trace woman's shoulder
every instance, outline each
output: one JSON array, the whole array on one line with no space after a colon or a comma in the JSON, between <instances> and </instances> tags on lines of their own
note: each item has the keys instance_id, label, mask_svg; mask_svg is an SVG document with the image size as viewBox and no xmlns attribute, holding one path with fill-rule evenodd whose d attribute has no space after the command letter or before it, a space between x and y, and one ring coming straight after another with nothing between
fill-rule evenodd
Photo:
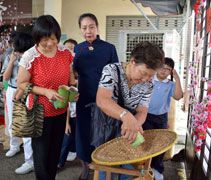
<instances>
[{"instance_id":1,"label":"woman's shoulder","mask_svg":"<svg viewBox=\"0 0 211 180\"><path fill-rule=\"evenodd\" d=\"M104 45L104 46L111 47L111 48L116 47L114 45L106 41L100 39L100 43Z\"/></svg>"},{"instance_id":2,"label":"woman's shoulder","mask_svg":"<svg viewBox=\"0 0 211 180\"><path fill-rule=\"evenodd\" d=\"M86 41L82 41L84 42L79 43L76 45L74 46L76 47L80 47L88 44L88 42Z\"/></svg>"},{"instance_id":3,"label":"woman's shoulder","mask_svg":"<svg viewBox=\"0 0 211 180\"><path fill-rule=\"evenodd\" d=\"M32 59L35 55L36 57L41 55L38 51L36 47L36 45L35 45L26 51L24 53L22 57L24 57L30 55L31 55Z\"/></svg>"},{"instance_id":4,"label":"woman's shoulder","mask_svg":"<svg viewBox=\"0 0 211 180\"><path fill-rule=\"evenodd\" d=\"M75 44L74 51L80 50L78 49L82 49L87 46L88 46L88 45L87 41L85 41L80 43L76 45Z\"/></svg>"},{"instance_id":5,"label":"woman's shoulder","mask_svg":"<svg viewBox=\"0 0 211 180\"><path fill-rule=\"evenodd\" d=\"M34 46L32 47L26 51L24 53L21 59L24 59L30 61L35 58L37 57L41 57L39 56L41 55L36 48L36 46Z\"/></svg>"},{"instance_id":6,"label":"woman's shoulder","mask_svg":"<svg viewBox=\"0 0 211 180\"><path fill-rule=\"evenodd\" d=\"M74 55L74 54L70 49L65 46L61 44L58 44L58 50L62 52L67 52L72 54L70 55Z\"/></svg>"},{"instance_id":7,"label":"woman's shoulder","mask_svg":"<svg viewBox=\"0 0 211 180\"><path fill-rule=\"evenodd\" d=\"M110 63L112 64L108 64L103 68L113 70L115 70L116 72L117 66L118 68L121 67L121 63Z\"/></svg>"},{"instance_id":8,"label":"woman's shoulder","mask_svg":"<svg viewBox=\"0 0 211 180\"><path fill-rule=\"evenodd\" d=\"M148 90L153 88L154 86L154 81L153 80L149 80L151 81L144 82L137 85L138 90L139 89L142 89L144 91L148 91Z\"/></svg>"},{"instance_id":9,"label":"woman's shoulder","mask_svg":"<svg viewBox=\"0 0 211 180\"><path fill-rule=\"evenodd\" d=\"M26 53L25 51L20 61L19 65L25 67L23 68L29 69L31 68L31 64L35 59L36 58L40 57L41 54L37 51L36 46L31 47L28 51L27 49Z\"/></svg>"}]
</instances>

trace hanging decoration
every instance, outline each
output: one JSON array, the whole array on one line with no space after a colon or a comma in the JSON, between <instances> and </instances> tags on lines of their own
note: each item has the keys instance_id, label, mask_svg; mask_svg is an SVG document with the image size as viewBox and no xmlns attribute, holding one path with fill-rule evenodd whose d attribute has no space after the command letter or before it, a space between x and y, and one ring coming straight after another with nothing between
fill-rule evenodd
<instances>
[{"instance_id":1,"label":"hanging decoration","mask_svg":"<svg viewBox=\"0 0 211 180\"><path fill-rule=\"evenodd\" d=\"M27 25L31 26L33 25L32 20L32 1L24 0L7 0L2 1L0 0L0 25L1 29L0 35L2 40L4 44L7 44L8 39L12 32L17 30L19 28L21 29ZM30 27L28 27L24 29L27 31L31 30L30 29Z\"/></svg>"},{"instance_id":2,"label":"hanging decoration","mask_svg":"<svg viewBox=\"0 0 211 180\"><path fill-rule=\"evenodd\" d=\"M2 15L3 11L6 11L7 9L8 8L2 5L3 3L4 2L0 2L0 27L2 24Z\"/></svg>"},{"instance_id":3,"label":"hanging decoration","mask_svg":"<svg viewBox=\"0 0 211 180\"><path fill-rule=\"evenodd\" d=\"M208 88L207 89L207 94L200 103L198 97L197 99L197 94L196 90L198 89L198 85L200 80L198 74L198 69L199 61L195 61L194 60L193 65L189 66L189 71L191 75L192 79L192 81L190 85L190 99L189 103L191 107L191 123L193 131L193 133L195 141L195 150L196 152L200 151L202 146L203 140L207 139L206 138L206 134L207 128L211 128L211 81L208 81L208 79L204 77L200 79L202 82L207 83Z\"/></svg>"},{"instance_id":4,"label":"hanging decoration","mask_svg":"<svg viewBox=\"0 0 211 180\"><path fill-rule=\"evenodd\" d=\"M210 38L209 41L209 47L211 47L211 9L210 7L208 10L207 8L207 24L206 33L209 33L209 37L207 38Z\"/></svg>"},{"instance_id":5,"label":"hanging decoration","mask_svg":"<svg viewBox=\"0 0 211 180\"><path fill-rule=\"evenodd\" d=\"M195 152L199 152L201 149L203 143L206 138L207 132L207 128L211 128L211 81L209 80L205 77L200 78L198 74L201 74L200 70L202 69L201 64L202 64L203 46L204 42L202 38L200 37L201 25L201 19L202 11L206 2L204 1L206 0L197 0L196 4L194 5L194 9L196 20L196 26L197 32L195 33L194 40L195 38L194 45L194 60L190 66L189 67L189 72L191 75L191 83L189 87L190 89L190 99L189 103L191 107L190 113L191 119L190 117L191 122L190 122L192 127L195 144ZM200 92L196 92L201 89L199 87L199 83L204 84L204 87L207 88L207 93L201 101L198 97L199 93ZM211 14L210 10L208 8L207 13L207 33L210 32ZM203 92L206 93L206 91Z\"/></svg>"},{"instance_id":6,"label":"hanging decoration","mask_svg":"<svg viewBox=\"0 0 211 180\"><path fill-rule=\"evenodd\" d=\"M196 19L196 26L198 31L201 31L201 20L202 10L204 6L205 0L197 0L194 6L193 7L195 13Z\"/></svg>"},{"instance_id":7,"label":"hanging decoration","mask_svg":"<svg viewBox=\"0 0 211 180\"><path fill-rule=\"evenodd\" d=\"M5 16L12 17L9 19L11 19L9 23L10 27L9 28L5 28L4 31L1 32L1 36L4 41L7 41L8 40L10 35L13 30L12 26L17 24L18 20L18 17L16 17L16 10L17 12L16 2L15 2L11 4L8 4L8 3L3 6L4 8L4 13L3 11L1 12L0 10L1 14L0 19L0 24L1 26L9 24L8 23L8 22L6 23L4 18ZM0 9L1 7L3 2L1 2Z\"/></svg>"}]
</instances>

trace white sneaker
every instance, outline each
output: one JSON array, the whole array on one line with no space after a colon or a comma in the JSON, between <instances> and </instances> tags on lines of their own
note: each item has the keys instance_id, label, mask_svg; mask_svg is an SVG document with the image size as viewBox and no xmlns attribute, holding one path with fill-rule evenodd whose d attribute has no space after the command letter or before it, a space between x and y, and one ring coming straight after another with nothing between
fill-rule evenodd
<instances>
[{"instance_id":1,"label":"white sneaker","mask_svg":"<svg viewBox=\"0 0 211 180\"><path fill-rule=\"evenodd\" d=\"M76 159L76 152L69 152L67 157L67 161L72 161Z\"/></svg>"},{"instance_id":2,"label":"white sneaker","mask_svg":"<svg viewBox=\"0 0 211 180\"><path fill-rule=\"evenodd\" d=\"M7 157L12 157L21 150L19 149L17 150L10 150L4 155Z\"/></svg>"},{"instance_id":3,"label":"white sneaker","mask_svg":"<svg viewBox=\"0 0 211 180\"><path fill-rule=\"evenodd\" d=\"M164 180L163 174L162 174L158 171L155 169L154 173L155 171L155 177L154 175L155 180Z\"/></svg>"},{"instance_id":4,"label":"white sneaker","mask_svg":"<svg viewBox=\"0 0 211 180\"><path fill-rule=\"evenodd\" d=\"M21 167L17 168L15 171L16 174L26 174L34 170L34 165L29 165L29 164L25 162L25 163L22 164Z\"/></svg>"}]
</instances>

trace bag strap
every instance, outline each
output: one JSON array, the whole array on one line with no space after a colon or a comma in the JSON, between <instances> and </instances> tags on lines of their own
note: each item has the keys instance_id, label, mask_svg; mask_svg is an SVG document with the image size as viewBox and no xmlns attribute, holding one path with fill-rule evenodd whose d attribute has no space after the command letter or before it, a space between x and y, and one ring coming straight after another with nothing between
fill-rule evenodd
<instances>
[{"instance_id":1,"label":"bag strap","mask_svg":"<svg viewBox=\"0 0 211 180\"><path fill-rule=\"evenodd\" d=\"M116 67L118 79L117 85L118 83L118 105L122 106L123 108L124 106L124 102L121 89L121 81L120 72L119 68L117 64L114 64Z\"/></svg>"},{"instance_id":2,"label":"bag strap","mask_svg":"<svg viewBox=\"0 0 211 180\"><path fill-rule=\"evenodd\" d=\"M26 102L27 96L29 95L34 85L35 84L29 83L28 83L25 88L23 96L21 99L21 101L24 105Z\"/></svg>"}]
</instances>

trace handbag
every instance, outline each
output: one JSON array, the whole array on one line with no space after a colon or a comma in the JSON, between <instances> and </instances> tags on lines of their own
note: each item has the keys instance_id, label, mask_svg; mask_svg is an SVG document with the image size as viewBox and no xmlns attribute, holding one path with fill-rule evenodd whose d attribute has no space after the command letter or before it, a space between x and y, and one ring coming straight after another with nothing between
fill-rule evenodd
<instances>
[{"instance_id":1,"label":"handbag","mask_svg":"<svg viewBox=\"0 0 211 180\"><path fill-rule=\"evenodd\" d=\"M97 147L106 142L117 137L120 137L121 135L121 128L122 122L119 120L117 120L105 114L96 104L97 103L90 103L92 104L87 105L91 107L91 118L90 137L90 144L96 147ZM121 90L121 84L120 71L117 65L115 63L114 65L116 66L118 78L118 99L117 103L122 107L124 107L124 103Z\"/></svg>"},{"instance_id":2,"label":"handbag","mask_svg":"<svg viewBox=\"0 0 211 180\"><path fill-rule=\"evenodd\" d=\"M42 136L44 117L44 108L43 104L38 104L38 96L36 95L34 95L33 100L33 106L30 110L26 105L26 101L27 97L31 91L34 85L30 83L25 87L24 94L20 102L14 102L13 112L12 127L12 135L18 137L31 137L33 138Z\"/></svg>"}]
</instances>

